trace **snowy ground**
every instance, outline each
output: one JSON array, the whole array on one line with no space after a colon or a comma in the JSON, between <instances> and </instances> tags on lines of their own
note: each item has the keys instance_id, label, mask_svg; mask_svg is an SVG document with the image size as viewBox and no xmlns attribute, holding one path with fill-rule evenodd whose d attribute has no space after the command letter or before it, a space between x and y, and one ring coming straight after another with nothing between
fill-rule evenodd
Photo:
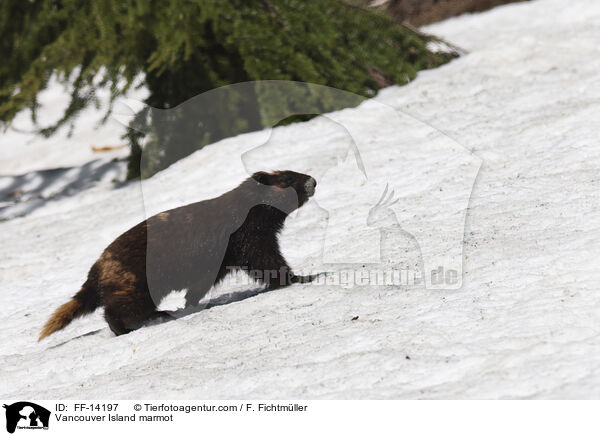
<instances>
[{"instance_id":1,"label":"snowy ground","mask_svg":"<svg viewBox=\"0 0 600 436\"><path fill-rule=\"evenodd\" d=\"M79 169L94 158L88 147L116 142L123 131L115 124L101 135L93 131L94 117L78 139L46 149L38 139L27 153L15 145L23 136L2 135L0 176L0 190L23 189L22 197L35 192L39 201L31 208L3 199L0 255L1 317L4 327L0 332L0 391L3 397L36 398L530 398L597 398L600 394L600 301L596 290L600 275L599 132L600 84L600 4L594 0L540 0L501 7L486 13L451 19L425 29L467 50L471 53L439 69L422 73L410 86L383 90L375 100L422 120L412 126L427 137L434 127L483 160L470 200L465 229L463 287L457 290L426 290L421 286L296 286L242 299L244 288L219 288L210 297L239 292L227 302L166 324L149 327L114 338L98 312L73 324L38 344L37 333L52 311L78 290L94 260L114 238L150 213L187 201L212 197L237 185L245 177L253 159L233 159L269 139L267 131L239 136L205 148L143 184L114 184L121 163L106 164L115 156L103 157L95 166L108 165L102 182L78 184L87 174ZM284 252L295 268L320 268L315 241L327 222L320 205L350 204L357 210L378 201L381 185L345 197L341 179L330 177L311 158L317 151L346 141L325 119L274 130L272 138L293 144L281 159L322 175L315 198L290 219L281 239ZM436 162L433 158L420 169L388 156L392 140L405 144L402 135L390 139L391 126L382 125L376 103L338 113L339 118L370 124L376 141L359 146L375 174L394 169L410 178ZM431 187L419 184L409 193L396 191L402 212L445 213L422 201ZM328 234L332 252L370 251L362 236L335 230ZM39 178L55 167L75 168L54 178L57 187L74 183L77 189L48 189ZM420 247L437 246L434 235ZM276 153L264 165L279 165ZM176 306L180 294L166 303Z\"/></svg>"}]
</instances>

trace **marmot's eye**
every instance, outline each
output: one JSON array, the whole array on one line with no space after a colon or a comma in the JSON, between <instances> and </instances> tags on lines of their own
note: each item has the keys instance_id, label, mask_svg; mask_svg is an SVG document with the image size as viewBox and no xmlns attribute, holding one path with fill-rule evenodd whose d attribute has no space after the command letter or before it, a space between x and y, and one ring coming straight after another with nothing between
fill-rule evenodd
<instances>
[{"instance_id":1,"label":"marmot's eye","mask_svg":"<svg viewBox=\"0 0 600 436\"><path fill-rule=\"evenodd\" d=\"M293 184L294 182L294 178L290 176L287 176L285 180L285 184L288 185L288 186Z\"/></svg>"}]
</instances>

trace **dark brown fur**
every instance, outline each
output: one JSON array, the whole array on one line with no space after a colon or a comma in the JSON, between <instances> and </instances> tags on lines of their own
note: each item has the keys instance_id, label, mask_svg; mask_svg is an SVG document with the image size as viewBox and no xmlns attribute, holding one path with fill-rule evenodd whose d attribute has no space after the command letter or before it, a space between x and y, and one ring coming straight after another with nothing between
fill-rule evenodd
<instances>
[{"instance_id":1,"label":"dark brown fur","mask_svg":"<svg viewBox=\"0 0 600 436\"><path fill-rule=\"evenodd\" d=\"M236 188L216 198L195 203L160 213L140 223L124 233L108 246L90 270L87 280L72 300L59 307L43 328L39 340L66 326L75 318L92 312L102 305L105 309L105 318L113 332L118 335L129 332L145 321L161 314L155 310L162 299L173 290L187 289L186 307L195 306L214 284L224 278L227 273L236 268L242 268L252 271L271 271L268 276L259 277L270 289L312 280L315 276L295 276L279 251L278 235L288 214L304 204L314 192L315 180L310 176L290 171L272 173L256 173Z\"/></svg>"}]
</instances>

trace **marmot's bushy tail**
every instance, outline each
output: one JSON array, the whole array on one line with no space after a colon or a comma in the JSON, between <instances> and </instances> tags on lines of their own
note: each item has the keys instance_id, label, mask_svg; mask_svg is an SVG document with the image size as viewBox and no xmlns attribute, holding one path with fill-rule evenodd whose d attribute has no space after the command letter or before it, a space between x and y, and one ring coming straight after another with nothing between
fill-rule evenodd
<instances>
[{"instance_id":1,"label":"marmot's bushy tail","mask_svg":"<svg viewBox=\"0 0 600 436\"><path fill-rule=\"evenodd\" d=\"M38 341L55 332L65 327L74 319L92 312L99 306L99 300L95 288L88 285L87 281L78 293L74 296L72 300L62 305L54 312L41 331Z\"/></svg>"}]
</instances>

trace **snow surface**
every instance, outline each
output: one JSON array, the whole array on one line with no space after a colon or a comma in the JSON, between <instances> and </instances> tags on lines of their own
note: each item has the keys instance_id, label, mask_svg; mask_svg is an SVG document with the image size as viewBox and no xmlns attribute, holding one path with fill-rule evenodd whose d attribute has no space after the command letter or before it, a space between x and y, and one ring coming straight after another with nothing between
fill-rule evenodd
<instances>
[{"instance_id":1,"label":"snow surface","mask_svg":"<svg viewBox=\"0 0 600 436\"><path fill-rule=\"evenodd\" d=\"M79 186L80 170L92 158L88 145L110 144L124 132L114 123L111 131L99 136L91 127L79 139L48 151L35 139L29 154L20 147L7 147L14 137L2 135L0 174L25 177L0 177L0 190L20 186L24 193L41 192L35 207L16 210L19 204L6 204L0 232L1 352L0 394L4 397L61 399L132 398L598 398L600 391L600 303L596 289L600 278L599 125L600 101L600 4L595 0L539 0L504 6L482 14L460 16L425 29L469 51L467 55L439 69L423 72L409 86L387 88L375 100L419 119L424 138L436 129L483 160L471 195L464 233L462 288L453 290L427 290L422 286L295 286L258 295L244 286L221 286L210 295L213 307L166 324L147 327L115 338L103 321L101 311L83 318L38 344L37 334L51 312L79 289L92 263L115 237L150 214L189 201L210 198L235 187L256 163L245 153L268 141L291 142L281 159L322 175L314 198L289 219L281 238L284 253L294 268L321 268L316 241L326 225L333 252L370 251L363 236L329 226L321 205L351 204L358 210L379 200L382 184L345 196L341 178L330 177L310 158L323 148L341 146L348 140L326 119L238 136L207 147L143 183L118 185L109 177ZM381 124L377 104L369 103L335 114L339 118L371 125L376 141L360 145L373 170L420 174L437 161L434 156L421 167L409 166L385 154L394 141L403 142L402 132ZM418 199L430 195L431 186L419 184L408 195L398 190L399 206L409 215L429 206L428 217L446 212ZM61 166L74 166L73 170L55 178L57 185L75 183L77 190L47 190L43 172ZM421 243L421 250L440 243L433 234ZM164 305L175 309L182 296L176 293ZM82 116L82 121L93 126L98 114ZM263 163L267 166L280 164L275 153ZM408 238L405 246L391 248L412 251ZM107 166L118 173L120 162ZM450 231L441 220L439 232Z\"/></svg>"}]
</instances>

